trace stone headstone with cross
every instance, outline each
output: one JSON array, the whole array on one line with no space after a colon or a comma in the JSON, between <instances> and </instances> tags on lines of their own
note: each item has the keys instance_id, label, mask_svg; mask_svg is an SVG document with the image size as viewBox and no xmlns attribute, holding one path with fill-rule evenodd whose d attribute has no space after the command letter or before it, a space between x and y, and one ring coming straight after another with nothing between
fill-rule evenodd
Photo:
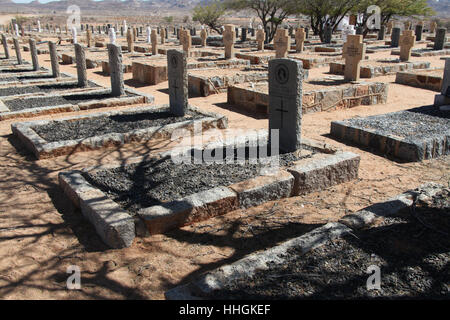
<instances>
[{"instance_id":1,"label":"stone headstone with cross","mask_svg":"<svg viewBox=\"0 0 450 320\"><path fill-rule=\"evenodd\" d=\"M304 43L306 38L306 34L304 28L297 28L295 32L296 48L296 52L303 52L304 48Z\"/></svg>"},{"instance_id":2,"label":"stone headstone with cross","mask_svg":"<svg viewBox=\"0 0 450 320\"><path fill-rule=\"evenodd\" d=\"M151 37L152 51L152 55L157 55L158 53L158 37L157 30L153 29L151 32Z\"/></svg>"},{"instance_id":3,"label":"stone headstone with cross","mask_svg":"<svg viewBox=\"0 0 450 320\"><path fill-rule=\"evenodd\" d=\"M281 152L293 152L300 149L301 145L301 130L302 108L302 83L304 78L304 74L301 61L290 59L283 58L279 59L273 59L269 60L269 136L273 135L272 130L278 130L279 134L279 146Z\"/></svg>"},{"instance_id":4,"label":"stone headstone with cross","mask_svg":"<svg viewBox=\"0 0 450 320\"><path fill-rule=\"evenodd\" d=\"M257 45L257 50L259 51L263 51L264 49L264 43L266 36L264 30L262 28L258 28L256 35Z\"/></svg>"},{"instance_id":5,"label":"stone headstone with cross","mask_svg":"<svg viewBox=\"0 0 450 320\"><path fill-rule=\"evenodd\" d=\"M108 53L110 70L111 88L111 96L120 96L125 94L124 87L123 73L122 58L122 51L120 46L113 44L107 44Z\"/></svg>"},{"instance_id":6,"label":"stone headstone with cross","mask_svg":"<svg viewBox=\"0 0 450 320\"><path fill-rule=\"evenodd\" d=\"M201 38L201 46L205 47L206 45L207 36L207 32L205 28L204 27L203 25L201 28L200 36Z\"/></svg>"},{"instance_id":7,"label":"stone headstone with cross","mask_svg":"<svg viewBox=\"0 0 450 320\"><path fill-rule=\"evenodd\" d=\"M184 116L188 108L188 85L187 62L186 54L184 51L176 50L168 50L167 57L169 92L170 109L171 113L177 116Z\"/></svg>"},{"instance_id":8,"label":"stone headstone with cross","mask_svg":"<svg viewBox=\"0 0 450 320\"><path fill-rule=\"evenodd\" d=\"M411 51L415 44L415 38L414 31L410 30L404 30L403 34L400 37L400 61L409 61L411 56Z\"/></svg>"},{"instance_id":9,"label":"stone headstone with cross","mask_svg":"<svg viewBox=\"0 0 450 320\"><path fill-rule=\"evenodd\" d=\"M276 58L286 58L289 50L290 48L290 38L288 32L288 30L284 29L278 29L276 32L274 39L274 47L276 54Z\"/></svg>"},{"instance_id":10,"label":"stone headstone with cross","mask_svg":"<svg viewBox=\"0 0 450 320\"><path fill-rule=\"evenodd\" d=\"M446 28L438 28L436 32L434 44L433 49L436 50L443 50L445 45L446 39Z\"/></svg>"},{"instance_id":11,"label":"stone headstone with cross","mask_svg":"<svg viewBox=\"0 0 450 320\"><path fill-rule=\"evenodd\" d=\"M233 25L225 25L225 29L223 32L223 41L225 48L225 59L231 59L235 57L234 44L236 37L235 31Z\"/></svg>"},{"instance_id":12,"label":"stone headstone with cross","mask_svg":"<svg viewBox=\"0 0 450 320\"><path fill-rule=\"evenodd\" d=\"M345 62L344 79L348 81L358 81L360 77L360 68L361 60L363 60L365 55L366 45L363 41L363 35L348 35L346 43L344 45L343 50L345 57Z\"/></svg>"}]
</instances>

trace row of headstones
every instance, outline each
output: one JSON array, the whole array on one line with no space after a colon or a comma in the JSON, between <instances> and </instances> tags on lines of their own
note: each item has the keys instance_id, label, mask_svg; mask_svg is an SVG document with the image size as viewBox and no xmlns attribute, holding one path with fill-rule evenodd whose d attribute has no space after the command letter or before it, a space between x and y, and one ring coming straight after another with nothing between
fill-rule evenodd
<instances>
[{"instance_id":1,"label":"row of headstones","mask_svg":"<svg viewBox=\"0 0 450 320\"><path fill-rule=\"evenodd\" d=\"M446 29L444 28L439 28L436 30L436 34L435 36L433 49L436 50L443 50L445 46L446 40ZM401 43L401 39L400 32L401 34L401 29L397 27L396 27L392 29L391 40L391 47L398 47ZM420 29L418 34L411 30L404 30L403 34L407 34L409 36L414 36L415 40L416 41L420 41L422 36L421 31Z\"/></svg>"}]
</instances>

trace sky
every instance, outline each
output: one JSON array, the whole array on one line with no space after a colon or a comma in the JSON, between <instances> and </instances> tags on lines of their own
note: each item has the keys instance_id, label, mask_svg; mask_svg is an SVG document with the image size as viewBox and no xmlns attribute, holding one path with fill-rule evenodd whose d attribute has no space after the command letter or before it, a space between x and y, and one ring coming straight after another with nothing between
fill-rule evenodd
<instances>
[{"instance_id":1,"label":"sky","mask_svg":"<svg viewBox=\"0 0 450 320\"><path fill-rule=\"evenodd\" d=\"M35 0L12 0L13 2L18 3L29 3ZM47 3L53 1L60 1L58 0L40 0L41 3ZM98 0L93 0L96 1L100 1Z\"/></svg>"}]
</instances>

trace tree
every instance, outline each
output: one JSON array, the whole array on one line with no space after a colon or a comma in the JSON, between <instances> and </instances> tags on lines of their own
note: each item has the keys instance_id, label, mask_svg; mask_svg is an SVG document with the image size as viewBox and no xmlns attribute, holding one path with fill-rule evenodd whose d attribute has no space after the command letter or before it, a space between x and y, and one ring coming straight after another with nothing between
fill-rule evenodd
<instances>
[{"instance_id":1,"label":"tree","mask_svg":"<svg viewBox=\"0 0 450 320\"><path fill-rule=\"evenodd\" d=\"M300 13L309 16L312 30L315 35L319 35L322 42L324 39L324 28L327 24L332 28L333 32L343 18L356 8L360 0L294 0L297 13Z\"/></svg>"},{"instance_id":2,"label":"tree","mask_svg":"<svg viewBox=\"0 0 450 320\"><path fill-rule=\"evenodd\" d=\"M274 37L277 29L287 17L287 16L296 12L295 1L291 0L225 0L224 2L226 7L233 10L243 10L248 9L256 13L256 14L261 21L264 30L267 30L267 26L271 26L268 36L269 43Z\"/></svg>"},{"instance_id":3,"label":"tree","mask_svg":"<svg viewBox=\"0 0 450 320\"><path fill-rule=\"evenodd\" d=\"M377 5L380 9L380 16L381 24L387 24L393 16L405 16L409 17L416 16L428 16L434 13L433 9L428 6L427 0L362 0L359 5L355 8L354 12L362 14L362 19L359 25L365 27L368 19L372 13L367 13L367 8L371 5ZM367 33L367 27L364 32Z\"/></svg>"},{"instance_id":4,"label":"tree","mask_svg":"<svg viewBox=\"0 0 450 320\"><path fill-rule=\"evenodd\" d=\"M214 30L220 34L222 33L221 26L223 24L222 17L225 13L226 9L222 3L218 1L215 1L203 6L198 5L193 9L193 13L192 17L193 21L197 21L201 24L205 25Z\"/></svg>"},{"instance_id":5,"label":"tree","mask_svg":"<svg viewBox=\"0 0 450 320\"><path fill-rule=\"evenodd\" d=\"M166 24L172 24L173 20L174 20L173 16L166 16L168 17L164 17L164 22L165 20Z\"/></svg>"}]
</instances>

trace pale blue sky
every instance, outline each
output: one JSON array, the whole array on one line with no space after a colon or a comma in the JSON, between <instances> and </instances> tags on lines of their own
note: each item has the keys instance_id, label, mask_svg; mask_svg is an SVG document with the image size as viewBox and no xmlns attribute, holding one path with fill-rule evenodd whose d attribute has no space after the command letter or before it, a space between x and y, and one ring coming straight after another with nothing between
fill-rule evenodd
<instances>
[{"instance_id":1,"label":"pale blue sky","mask_svg":"<svg viewBox=\"0 0 450 320\"><path fill-rule=\"evenodd\" d=\"M35 0L12 0L13 2L18 3L29 3ZM58 0L40 0L41 3L47 3L53 1L60 1ZM96 1L101 1L99 0L93 0Z\"/></svg>"}]
</instances>

